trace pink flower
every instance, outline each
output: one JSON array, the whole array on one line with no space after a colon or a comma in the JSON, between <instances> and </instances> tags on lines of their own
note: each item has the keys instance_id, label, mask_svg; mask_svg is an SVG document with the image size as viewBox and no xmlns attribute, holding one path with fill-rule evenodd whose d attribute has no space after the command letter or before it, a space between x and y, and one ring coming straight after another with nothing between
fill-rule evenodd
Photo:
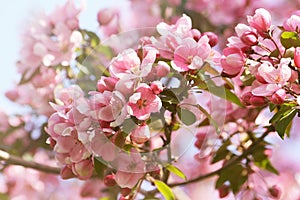
<instances>
[{"instance_id":1,"label":"pink flower","mask_svg":"<svg viewBox=\"0 0 300 200\"><path fill-rule=\"evenodd\" d=\"M256 29L259 33L263 33L268 31L271 25L271 17L270 13L266 10L262 8L260 8L255 10L255 15L253 16L247 16L247 19L250 26Z\"/></svg>"},{"instance_id":2,"label":"pink flower","mask_svg":"<svg viewBox=\"0 0 300 200\"><path fill-rule=\"evenodd\" d=\"M299 32L300 30L300 16L298 15L292 15L291 17L285 20L283 24L284 30L289 31L295 31Z\"/></svg>"},{"instance_id":3,"label":"pink flower","mask_svg":"<svg viewBox=\"0 0 300 200\"><path fill-rule=\"evenodd\" d=\"M158 64L155 69L156 69L156 75L159 77L164 77L168 75L170 71L170 67L167 63L163 61L159 61Z\"/></svg>"},{"instance_id":4,"label":"pink flower","mask_svg":"<svg viewBox=\"0 0 300 200\"><path fill-rule=\"evenodd\" d=\"M252 94L258 96L267 96L271 95L275 92L281 88L287 83L291 76L291 70L288 65L290 63L290 59L282 59L280 64L278 68L276 69L271 63L267 62L262 63L260 67L258 69L258 73L267 83L259 86L252 90Z\"/></svg>"},{"instance_id":5,"label":"pink flower","mask_svg":"<svg viewBox=\"0 0 300 200\"><path fill-rule=\"evenodd\" d=\"M296 47L294 53L294 62L296 67L299 68L300 68L300 47Z\"/></svg>"},{"instance_id":6,"label":"pink flower","mask_svg":"<svg viewBox=\"0 0 300 200\"><path fill-rule=\"evenodd\" d=\"M153 93L152 89L147 85L145 84L140 84L133 95L131 96L130 96L127 108L129 114L134 116L140 120L145 120L151 116L149 115L153 112L159 112L160 109L162 105L162 103L159 97Z\"/></svg>"},{"instance_id":7,"label":"pink flower","mask_svg":"<svg viewBox=\"0 0 300 200\"><path fill-rule=\"evenodd\" d=\"M177 20L175 24L171 25L165 24L167 23L162 22L156 26L157 30L161 35L167 35L171 33L177 35L181 36L181 37L189 35L189 31L190 31L192 27L192 23L191 18L184 14L183 15L183 16Z\"/></svg>"},{"instance_id":8,"label":"pink flower","mask_svg":"<svg viewBox=\"0 0 300 200\"><path fill-rule=\"evenodd\" d=\"M91 96L90 104L91 108L90 114L94 119L106 121L110 122L114 121L118 121L118 126L125 118L127 113L126 112L126 107L125 109L126 102L124 97L120 92L116 91L111 92L109 91L104 91L103 93L97 92L90 92Z\"/></svg>"},{"instance_id":9,"label":"pink flower","mask_svg":"<svg viewBox=\"0 0 300 200\"><path fill-rule=\"evenodd\" d=\"M171 63L173 68L181 72L183 71L187 71L191 69L200 69L204 63L205 59L207 59L210 54L211 48L209 44L209 40L207 36L202 36L198 43L193 39L191 38L187 38L182 41L181 45L176 48L174 54L174 61Z\"/></svg>"},{"instance_id":10,"label":"pink flower","mask_svg":"<svg viewBox=\"0 0 300 200\"><path fill-rule=\"evenodd\" d=\"M141 61L136 52L132 49L128 49L124 51L112 60L110 67L110 71L112 74L114 76L121 79L124 78L128 79L138 77L144 77L148 75L151 72L152 66L156 58L157 51L153 48L146 48L144 49L143 50L144 56L142 62Z\"/></svg>"},{"instance_id":11,"label":"pink flower","mask_svg":"<svg viewBox=\"0 0 300 200\"><path fill-rule=\"evenodd\" d=\"M159 81L155 81L153 82L152 82L150 86L154 94L156 94L156 95L162 92L164 88L163 87L162 83Z\"/></svg>"},{"instance_id":12,"label":"pink flower","mask_svg":"<svg viewBox=\"0 0 300 200\"><path fill-rule=\"evenodd\" d=\"M220 60L222 68L223 68L224 72L231 75L235 75L239 74L242 69L242 68L245 63L245 57L244 55L239 48L233 47L228 47L223 50L223 52L224 56Z\"/></svg>"},{"instance_id":13,"label":"pink flower","mask_svg":"<svg viewBox=\"0 0 300 200\"><path fill-rule=\"evenodd\" d=\"M102 93L105 91L113 91L118 80L118 79L113 77L109 77L101 76L102 77L98 80L97 85L97 90Z\"/></svg>"},{"instance_id":14,"label":"pink flower","mask_svg":"<svg viewBox=\"0 0 300 200\"><path fill-rule=\"evenodd\" d=\"M144 124L144 125L139 126L134 129L130 134L130 137L132 141L138 144L142 144L146 142L148 139L149 141L150 135L150 130L148 125Z\"/></svg>"},{"instance_id":15,"label":"pink flower","mask_svg":"<svg viewBox=\"0 0 300 200\"><path fill-rule=\"evenodd\" d=\"M276 91L271 97L271 102L275 104L283 104L284 102L286 97L286 93L284 89L280 89Z\"/></svg>"}]
</instances>

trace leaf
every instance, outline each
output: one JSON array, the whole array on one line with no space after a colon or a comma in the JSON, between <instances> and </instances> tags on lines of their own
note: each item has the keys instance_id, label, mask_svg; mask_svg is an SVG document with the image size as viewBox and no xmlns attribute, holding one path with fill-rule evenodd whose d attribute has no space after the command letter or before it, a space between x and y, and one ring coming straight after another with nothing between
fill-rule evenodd
<instances>
[{"instance_id":1,"label":"leaf","mask_svg":"<svg viewBox=\"0 0 300 200\"><path fill-rule=\"evenodd\" d=\"M289 135L289 131L287 131L287 129L290 124L295 116L297 112L297 110L295 109L293 109L287 113L275 123L275 129L281 138L283 139L285 134L285 132L288 137Z\"/></svg>"},{"instance_id":2,"label":"leaf","mask_svg":"<svg viewBox=\"0 0 300 200\"><path fill-rule=\"evenodd\" d=\"M274 168L269 159L265 158L267 159L265 159L260 162L254 162L255 165L264 170L270 171L271 172L277 175L279 175L279 171L278 173L277 169Z\"/></svg>"},{"instance_id":3,"label":"leaf","mask_svg":"<svg viewBox=\"0 0 300 200\"><path fill-rule=\"evenodd\" d=\"M177 111L179 119L186 125L188 126L191 125L196 122L196 117L190 110L183 108L178 108Z\"/></svg>"},{"instance_id":4,"label":"leaf","mask_svg":"<svg viewBox=\"0 0 300 200\"><path fill-rule=\"evenodd\" d=\"M286 31L281 34L280 40L283 46L287 49L288 49L292 47L299 47L300 45L300 40L297 33L296 32L292 32Z\"/></svg>"},{"instance_id":5,"label":"leaf","mask_svg":"<svg viewBox=\"0 0 300 200\"><path fill-rule=\"evenodd\" d=\"M175 197L170 187L163 182L159 180L154 180L154 183L160 193L164 196L166 200L175 200Z\"/></svg>"},{"instance_id":6,"label":"leaf","mask_svg":"<svg viewBox=\"0 0 300 200\"><path fill-rule=\"evenodd\" d=\"M275 174L279 175L279 173L273 166L265 153L266 148L265 145L266 144L261 144L261 145L255 148L255 150L252 155L253 159L255 165L264 170L267 170Z\"/></svg>"},{"instance_id":7,"label":"leaf","mask_svg":"<svg viewBox=\"0 0 300 200\"><path fill-rule=\"evenodd\" d=\"M204 109L201 105L197 104L199 105L196 105L199 110L209 119L210 123L214 126L217 131L218 133L219 131L219 126L218 124L213 118L206 110L207 109Z\"/></svg>"},{"instance_id":8,"label":"leaf","mask_svg":"<svg viewBox=\"0 0 300 200\"><path fill-rule=\"evenodd\" d=\"M100 178L104 178L104 171L107 167L104 163L103 165L103 161L100 160L102 159L95 157L94 162L94 167L97 174Z\"/></svg>"},{"instance_id":9,"label":"leaf","mask_svg":"<svg viewBox=\"0 0 300 200\"><path fill-rule=\"evenodd\" d=\"M218 188L222 186L226 181L229 181L230 183L230 188L232 189L233 193L237 193L242 185L244 184L248 177L248 175L249 174L245 173L245 170L243 166L239 164L237 164L232 166L231 166L220 172L219 177L216 183L216 186L214 187Z\"/></svg>"},{"instance_id":10,"label":"leaf","mask_svg":"<svg viewBox=\"0 0 300 200\"><path fill-rule=\"evenodd\" d=\"M167 164L169 165L165 166L166 169L179 177L183 179L187 180L187 178L183 172L178 168L173 165Z\"/></svg>"},{"instance_id":11,"label":"leaf","mask_svg":"<svg viewBox=\"0 0 300 200\"><path fill-rule=\"evenodd\" d=\"M216 86L214 82L210 80L207 80L207 84L208 88L207 91L219 97L227 100L241 107L243 107L243 106L239 98L232 92L228 89L224 87L218 86Z\"/></svg>"},{"instance_id":12,"label":"leaf","mask_svg":"<svg viewBox=\"0 0 300 200\"><path fill-rule=\"evenodd\" d=\"M228 140L224 142L222 146L218 149L213 158L212 163L212 164L217 162L226 158L226 156L231 152L227 150L227 147L231 144L230 140Z\"/></svg>"}]
</instances>

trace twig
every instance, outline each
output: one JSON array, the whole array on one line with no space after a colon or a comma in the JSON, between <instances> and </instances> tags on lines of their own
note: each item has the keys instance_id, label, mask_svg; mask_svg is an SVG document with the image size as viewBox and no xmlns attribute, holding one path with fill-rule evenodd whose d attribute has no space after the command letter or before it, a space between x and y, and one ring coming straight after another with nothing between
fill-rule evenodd
<instances>
[{"instance_id":1,"label":"twig","mask_svg":"<svg viewBox=\"0 0 300 200\"><path fill-rule=\"evenodd\" d=\"M32 161L27 161L19 157L12 155L5 151L1 150L0 151L0 160L2 160L8 163L9 164L15 165L19 165L25 167L35 169L43 172L55 174L60 174L60 168L53 167L45 165Z\"/></svg>"}]
</instances>

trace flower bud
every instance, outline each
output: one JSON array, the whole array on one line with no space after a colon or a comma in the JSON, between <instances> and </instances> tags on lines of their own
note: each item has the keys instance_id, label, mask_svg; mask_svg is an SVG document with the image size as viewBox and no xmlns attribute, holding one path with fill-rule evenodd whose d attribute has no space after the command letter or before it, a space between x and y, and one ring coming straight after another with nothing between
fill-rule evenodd
<instances>
[{"instance_id":1,"label":"flower bud","mask_svg":"<svg viewBox=\"0 0 300 200\"><path fill-rule=\"evenodd\" d=\"M286 93L284 89L280 89L276 91L271 97L271 102L275 104L283 104L284 102L286 97Z\"/></svg>"},{"instance_id":2,"label":"flower bud","mask_svg":"<svg viewBox=\"0 0 300 200\"><path fill-rule=\"evenodd\" d=\"M251 105L250 100L252 96L253 96L251 92L246 92L248 93L243 94L241 98L241 99L245 105Z\"/></svg>"},{"instance_id":3,"label":"flower bud","mask_svg":"<svg viewBox=\"0 0 300 200\"><path fill-rule=\"evenodd\" d=\"M72 165L72 170L73 172L79 179L84 180L85 180L91 177L93 172L93 164L91 160L87 159L86 159Z\"/></svg>"},{"instance_id":4,"label":"flower bud","mask_svg":"<svg viewBox=\"0 0 300 200\"><path fill-rule=\"evenodd\" d=\"M63 180L64 179L68 179L76 177L74 173L72 171L71 167L67 165L65 167L61 169L60 174Z\"/></svg>"},{"instance_id":5,"label":"flower bud","mask_svg":"<svg viewBox=\"0 0 300 200\"><path fill-rule=\"evenodd\" d=\"M229 186L227 185L222 185L219 189L218 187L219 197L222 198L226 197L229 193Z\"/></svg>"},{"instance_id":6,"label":"flower bud","mask_svg":"<svg viewBox=\"0 0 300 200\"><path fill-rule=\"evenodd\" d=\"M194 40L198 42L201 37L201 35L200 31L196 29L192 29L191 32L194 39Z\"/></svg>"},{"instance_id":7,"label":"flower bud","mask_svg":"<svg viewBox=\"0 0 300 200\"><path fill-rule=\"evenodd\" d=\"M242 38L240 38L243 43L248 46L252 46L257 44L258 42L258 38L256 34L252 31L245 31L241 37Z\"/></svg>"},{"instance_id":8,"label":"flower bud","mask_svg":"<svg viewBox=\"0 0 300 200\"><path fill-rule=\"evenodd\" d=\"M16 101L19 97L19 94L17 90L10 90L6 92L5 95L6 97L12 101Z\"/></svg>"},{"instance_id":9,"label":"flower bud","mask_svg":"<svg viewBox=\"0 0 300 200\"><path fill-rule=\"evenodd\" d=\"M156 67L156 73L158 77L163 77L167 76L170 72L170 67L167 63L163 61L159 61L157 66Z\"/></svg>"},{"instance_id":10,"label":"flower bud","mask_svg":"<svg viewBox=\"0 0 300 200\"><path fill-rule=\"evenodd\" d=\"M259 96L255 96L253 95L250 99L250 104L254 106L262 106L266 104L266 100L265 97Z\"/></svg>"},{"instance_id":11,"label":"flower bud","mask_svg":"<svg viewBox=\"0 0 300 200\"><path fill-rule=\"evenodd\" d=\"M270 190L268 190L270 194L273 198L279 198L281 193L281 192L280 188L276 185L274 185L270 188L268 189Z\"/></svg>"},{"instance_id":12,"label":"flower bud","mask_svg":"<svg viewBox=\"0 0 300 200\"><path fill-rule=\"evenodd\" d=\"M159 81L155 81L151 83L151 86L150 86L154 94L158 94L162 92L163 91L163 87L161 82Z\"/></svg>"},{"instance_id":13,"label":"flower bud","mask_svg":"<svg viewBox=\"0 0 300 200\"><path fill-rule=\"evenodd\" d=\"M294 53L294 62L296 67L299 68L300 68L300 47L296 47Z\"/></svg>"},{"instance_id":14,"label":"flower bud","mask_svg":"<svg viewBox=\"0 0 300 200\"><path fill-rule=\"evenodd\" d=\"M122 188L121 191L122 196L125 197L131 193L131 189L129 188Z\"/></svg>"},{"instance_id":15,"label":"flower bud","mask_svg":"<svg viewBox=\"0 0 300 200\"><path fill-rule=\"evenodd\" d=\"M291 83L292 83L296 81L297 79L298 81L298 72L294 70L291 71L291 76L289 80L287 81Z\"/></svg>"},{"instance_id":16,"label":"flower bud","mask_svg":"<svg viewBox=\"0 0 300 200\"><path fill-rule=\"evenodd\" d=\"M115 176L112 174L108 174L110 175L106 175L103 181L106 186L111 187L115 185L116 185Z\"/></svg>"},{"instance_id":17,"label":"flower bud","mask_svg":"<svg viewBox=\"0 0 300 200\"><path fill-rule=\"evenodd\" d=\"M196 137L197 139L194 145L199 149L201 149L201 147L205 140L207 134L204 132L200 132L198 133L197 133Z\"/></svg>"},{"instance_id":18,"label":"flower bud","mask_svg":"<svg viewBox=\"0 0 300 200\"><path fill-rule=\"evenodd\" d=\"M146 125L143 125L139 126L132 131L130 135L131 140L137 144L142 144L146 142L150 137L150 130L148 126L148 125L144 124Z\"/></svg>"},{"instance_id":19,"label":"flower bud","mask_svg":"<svg viewBox=\"0 0 300 200\"><path fill-rule=\"evenodd\" d=\"M100 10L97 15L97 19L99 24L104 25L108 25L113 19L116 15L117 13L115 9L107 8Z\"/></svg>"},{"instance_id":20,"label":"flower bud","mask_svg":"<svg viewBox=\"0 0 300 200\"><path fill-rule=\"evenodd\" d=\"M211 32L204 32L202 35L202 36L205 35L209 38L209 45L212 47L216 46L218 42L218 37L215 33Z\"/></svg>"},{"instance_id":21,"label":"flower bud","mask_svg":"<svg viewBox=\"0 0 300 200\"><path fill-rule=\"evenodd\" d=\"M260 35L265 36L265 34L269 29L271 25L271 16L269 12L265 9L261 8L257 9L256 10L254 16L248 16L247 20L248 20L249 25L257 30Z\"/></svg>"}]
</instances>

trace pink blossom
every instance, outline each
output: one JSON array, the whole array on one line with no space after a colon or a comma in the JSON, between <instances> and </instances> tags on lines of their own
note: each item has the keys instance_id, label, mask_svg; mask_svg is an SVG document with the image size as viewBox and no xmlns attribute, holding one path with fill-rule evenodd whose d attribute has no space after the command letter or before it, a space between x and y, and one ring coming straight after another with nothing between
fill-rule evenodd
<instances>
[{"instance_id":1,"label":"pink blossom","mask_svg":"<svg viewBox=\"0 0 300 200\"><path fill-rule=\"evenodd\" d=\"M104 91L103 93L95 92L89 92L92 96L90 102L91 109L90 114L94 119L106 121L110 122L115 121L116 121L116 125L120 125L123 121L125 118L127 114L126 109L126 103L125 98L120 92L116 91L111 92L109 91Z\"/></svg>"},{"instance_id":2,"label":"pink blossom","mask_svg":"<svg viewBox=\"0 0 300 200\"><path fill-rule=\"evenodd\" d=\"M210 54L211 48L209 44L208 45L209 40L208 40L207 36L202 36L198 43L193 39L191 38L187 38L182 41L181 45L176 48L174 54L174 60L172 63L172 67L177 70L180 71L186 71L190 69L200 69L204 63L205 59L207 59Z\"/></svg>"},{"instance_id":3,"label":"pink blossom","mask_svg":"<svg viewBox=\"0 0 300 200\"><path fill-rule=\"evenodd\" d=\"M223 69L225 73L232 75L236 75L239 74L242 69L242 68L245 63L245 57L241 50L235 47L228 47L223 50L223 52L224 56L222 57L220 61Z\"/></svg>"},{"instance_id":4,"label":"pink blossom","mask_svg":"<svg viewBox=\"0 0 300 200\"><path fill-rule=\"evenodd\" d=\"M292 15L291 17L285 20L283 24L284 30L289 31L295 31L299 32L300 30L300 16L298 15Z\"/></svg>"},{"instance_id":5,"label":"pink blossom","mask_svg":"<svg viewBox=\"0 0 300 200\"><path fill-rule=\"evenodd\" d=\"M153 112L159 112L160 109L162 105L160 98L156 95L154 94L152 90L148 85L144 84L140 84L137 88L135 92L132 96L130 96L127 108L129 114L134 116L140 120L145 120L151 116L149 115Z\"/></svg>"},{"instance_id":6,"label":"pink blossom","mask_svg":"<svg viewBox=\"0 0 300 200\"><path fill-rule=\"evenodd\" d=\"M118 11L116 9L112 8L104 8L106 9L99 10L97 15L97 19L99 23L102 27L103 24L105 26L109 24L114 18L118 13Z\"/></svg>"},{"instance_id":7,"label":"pink blossom","mask_svg":"<svg viewBox=\"0 0 300 200\"><path fill-rule=\"evenodd\" d=\"M162 92L164 88L163 87L162 83L159 81L155 81L151 83L150 88L152 89L153 93L157 95Z\"/></svg>"},{"instance_id":8,"label":"pink blossom","mask_svg":"<svg viewBox=\"0 0 300 200\"><path fill-rule=\"evenodd\" d=\"M259 33L263 33L268 31L271 25L271 16L269 12L263 8L258 8L260 9L255 10L255 14L252 16L247 16L247 19L250 26L256 29Z\"/></svg>"},{"instance_id":9,"label":"pink blossom","mask_svg":"<svg viewBox=\"0 0 300 200\"><path fill-rule=\"evenodd\" d=\"M156 58L156 54L157 52L158 51L153 48L146 48L148 49L143 49L143 52L145 52L144 56L142 61L141 61L136 52L132 49L128 49L124 51L112 60L110 67L111 74L118 78L122 79L123 78L127 78L144 77L148 75L151 71L152 66Z\"/></svg>"},{"instance_id":10,"label":"pink blossom","mask_svg":"<svg viewBox=\"0 0 300 200\"><path fill-rule=\"evenodd\" d=\"M138 144L142 144L146 142L148 139L149 141L150 135L150 130L148 125L144 124L145 125L138 126L130 133L130 137L132 141Z\"/></svg>"},{"instance_id":11,"label":"pink blossom","mask_svg":"<svg viewBox=\"0 0 300 200\"><path fill-rule=\"evenodd\" d=\"M252 94L258 96L267 96L271 95L279 89L283 87L291 77L291 70L288 65L290 63L290 59L281 59L281 62L278 68L276 69L271 63L267 62L263 62L261 65L258 69L258 73L267 83L268 84L263 84L257 87L252 90Z\"/></svg>"},{"instance_id":12,"label":"pink blossom","mask_svg":"<svg viewBox=\"0 0 300 200\"><path fill-rule=\"evenodd\" d=\"M118 80L118 79L113 77L109 77L101 76L102 77L98 80L97 85L97 90L102 93L107 90L108 91L113 91Z\"/></svg>"}]
</instances>

